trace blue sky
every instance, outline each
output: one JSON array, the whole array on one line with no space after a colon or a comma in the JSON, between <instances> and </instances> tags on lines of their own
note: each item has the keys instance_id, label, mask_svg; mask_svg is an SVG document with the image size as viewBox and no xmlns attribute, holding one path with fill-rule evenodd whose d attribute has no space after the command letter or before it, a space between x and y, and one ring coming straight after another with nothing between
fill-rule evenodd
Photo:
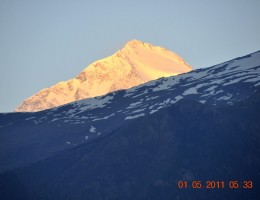
<instances>
[{"instance_id":1,"label":"blue sky","mask_svg":"<svg viewBox=\"0 0 260 200\"><path fill-rule=\"evenodd\" d=\"M128 40L137 39L167 48L177 53L187 61L194 68L208 67L255 51L260 50L260 0L199 0L195 1L179 0L152 0L148 1L136 0L127 1L121 0L73 0L0 0L0 76L0 112L9 112L13 110L26 98L40 90L50 86L60 81L72 78L92 62L110 55L122 47Z\"/></svg>"}]
</instances>

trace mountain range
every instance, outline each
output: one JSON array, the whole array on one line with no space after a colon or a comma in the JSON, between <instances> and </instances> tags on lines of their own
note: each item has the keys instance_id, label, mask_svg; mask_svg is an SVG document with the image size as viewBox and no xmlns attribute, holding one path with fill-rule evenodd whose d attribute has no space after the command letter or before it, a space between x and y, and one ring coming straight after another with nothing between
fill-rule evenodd
<instances>
[{"instance_id":1,"label":"mountain range","mask_svg":"<svg viewBox=\"0 0 260 200\"><path fill-rule=\"evenodd\" d=\"M190 71L192 68L178 55L162 47L156 46L137 40L128 41L123 48L111 56L94 62L87 67L78 75L74 78L67 81L60 82L54 86L42 90L25 100L15 111L18 112L33 112L48 109L86 98L104 95L111 92L123 89L127 89L158 78L171 76Z\"/></svg>"},{"instance_id":2,"label":"mountain range","mask_svg":"<svg viewBox=\"0 0 260 200\"><path fill-rule=\"evenodd\" d=\"M260 158L260 51L210 67L194 70L183 74L157 79L126 90L115 91L102 96L80 100L61 106L38 112L21 113L17 112L0 114L0 196L4 199L18 199L25 200L38 199L42 200L53 199L94 199L128 200L137 199L162 200L217 199L259 199ZM190 187L193 181L201 181L205 185L207 181L225 181L225 187L212 189ZM178 188L179 180L189 182L189 188ZM238 181L241 187L235 189L230 188L229 181ZM243 188L243 181L250 181L254 184L252 188Z\"/></svg>"}]
</instances>

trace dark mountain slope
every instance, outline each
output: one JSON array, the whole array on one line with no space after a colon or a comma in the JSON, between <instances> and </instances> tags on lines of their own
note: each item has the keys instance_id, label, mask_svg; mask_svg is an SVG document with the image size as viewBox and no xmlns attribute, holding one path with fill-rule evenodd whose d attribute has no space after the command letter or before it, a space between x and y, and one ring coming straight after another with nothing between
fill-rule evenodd
<instances>
[{"instance_id":1,"label":"dark mountain slope","mask_svg":"<svg viewBox=\"0 0 260 200\"><path fill-rule=\"evenodd\" d=\"M144 117L155 113L174 104L183 99L196 101L204 104L213 105L217 107L225 105L232 105L260 92L260 51L241 57L211 67L195 70L188 73L172 77L158 79L136 87L123 91L114 92L107 95L78 101L59 107L39 112L31 113L0 113L0 173L31 164L40 160L52 157L62 152L103 137L119 128L130 121ZM183 120L185 125L190 122Z\"/></svg>"},{"instance_id":2,"label":"dark mountain slope","mask_svg":"<svg viewBox=\"0 0 260 200\"><path fill-rule=\"evenodd\" d=\"M188 100L180 101L151 115L138 119L129 121L114 131L102 137L64 152L52 158L43 160L27 166L4 173L0 175L0 196L4 199L64 199L96 199L114 199L145 199L149 200L168 199L260 199L259 195L260 165L260 113L260 95L256 94L250 98L230 106L223 106L217 107ZM208 180L226 180L226 189L177 189L177 183L180 179L191 182L195 180L200 180L204 182ZM228 189L228 183L231 179L241 181L252 180L254 184L253 189Z\"/></svg>"}]
</instances>

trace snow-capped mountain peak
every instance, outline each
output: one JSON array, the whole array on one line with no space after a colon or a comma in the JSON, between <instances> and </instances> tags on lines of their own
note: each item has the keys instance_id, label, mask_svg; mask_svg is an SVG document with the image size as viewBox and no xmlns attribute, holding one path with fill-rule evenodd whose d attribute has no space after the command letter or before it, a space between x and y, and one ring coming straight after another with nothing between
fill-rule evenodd
<instances>
[{"instance_id":1,"label":"snow-capped mountain peak","mask_svg":"<svg viewBox=\"0 0 260 200\"><path fill-rule=\"evenodd\" d=\"M260 51L219 64L209 68L200 69L176 76L168 77L159 79L125 90L116 91L105 95L73 102L65 105L35 113L20 113L0 114L0 129L1 131L0 140L5 144L0 147L0 161L2 165L0 170L4 171L28 164L38 160L52 156L56 153L93 141L108 135L119 128L130 123L134 123L136 119L141 120L158 114L164 109L166 110L178 103L182 105L186 102L195 102L200 105L204 104L212 108L227 108L232 107L260 92ZM20 156L14 163L11 158L16 155ZM26 139L22 139L23 135L26 135ZM60 83L60 87L64 84L68 83ZM20 138L14 140L14 136ZM182 115L190 115L186 113Z\"/></svg>"},{"instance_id":2,"label":"snow-capped mountain peak","mask_svg":"<svg viewBox=\"0 0 260 200\"><path fill-rule=\"evenodd\" d=\"M25 100L16 110L18 112L38 111L58 106L81 99L103 95L117 90L126 89L139 85L143 83L163 77L166 77L183 73L190 71L192 68L180 57L176 54L166 49L136 40L128 41L123 48L111 56L94 62L87 67L76 77L67 81L61 82L49 88L41 90L41 91Z\"/></svg>"},{"instance_id":3,"label":"snow-capped mountain peak","mask_svg":"<svg viewBox=\"0 0 260 200\"><path fill-rule=\"evenodd\" d=\"M27 113L14 113L0 114L0 194L3 199L84 199L147 199L187 199L189 192L182 192L177 186L180 180L189 181L190 186L195 177L220 177L227 185L231 183L229 177L237 177L241 180L248 180L255 185L245 193L246 188L241 188L237 193L229 192L223 188L216 189L217 194L201 190L200 196L195 195L193 199L259 199L259 190L256 183L259 178L260 163L259 158L260 134L260 51L208 68L200 69L176 76L162 78L125 90L116 91L105 95L73 102L62 106L39 112Z\"/></svg>"}]
</instances>

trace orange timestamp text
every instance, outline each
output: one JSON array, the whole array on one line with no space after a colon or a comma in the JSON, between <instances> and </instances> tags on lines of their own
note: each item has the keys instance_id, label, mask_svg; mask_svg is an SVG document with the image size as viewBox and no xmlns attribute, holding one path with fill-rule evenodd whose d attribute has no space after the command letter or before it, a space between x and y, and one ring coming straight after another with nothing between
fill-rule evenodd
<instances>
[{"instance_id":1,"label":"orange timestamp text","mask_svg":"<svg viewBox=\"0 0 260 200\"><path fill-rule=\"evenodd\" d=\"M253 187L253 181L249 180L243 181L234 180L226 181L204 181L199 180L189 181L185 181L179 180L177 186L180 189L190 188L195 189L222 189L226 188L233 189L252 189Z\"/></svg>"}]
</instances>

